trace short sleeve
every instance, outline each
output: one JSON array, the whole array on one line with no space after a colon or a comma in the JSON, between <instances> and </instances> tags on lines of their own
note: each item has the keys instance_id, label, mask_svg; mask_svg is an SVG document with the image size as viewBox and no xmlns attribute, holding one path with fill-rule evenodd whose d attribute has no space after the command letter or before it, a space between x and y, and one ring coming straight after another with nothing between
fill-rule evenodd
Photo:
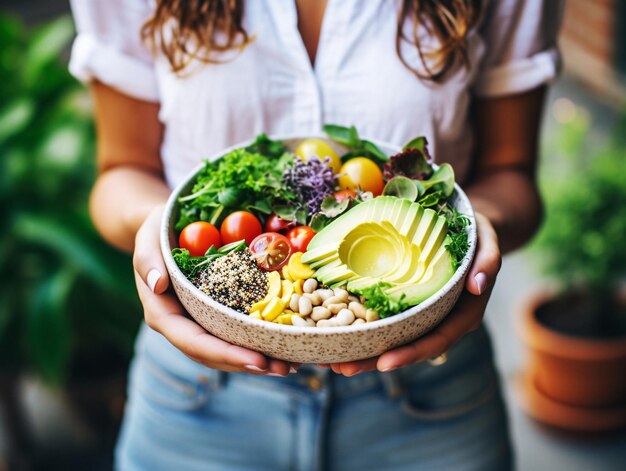
<instances>
[{"instance_id":1,"label":"short sleeve","mask_svg":"<svg viewBox=\"0 0 626 471\"><path fill-rule=\"evenodd\" d=\"M479 96L492 97L520 93L548 83L556 78L560 70L560 56L557 44L557 38L562 16L564 3L562 0L491 0L487 5L479 32L487 49L480 65L474 87L474 93Z\"/></svg>"},{"instance_id":2,"label":"short sleeve","mask_svg":"<svg viewBox=\"0 0 626 471\"><path fill-rule=\"evenodd\" d=\"M69 69L73 76L84 82L97 80L125 94L141 100L155 102L159 101L159 96L154 64L150 50L142 41L140 36L142 27L151 14L151 8L146 0L70 0L78 34L72 46Z\"/></svg>"}]
</instances>

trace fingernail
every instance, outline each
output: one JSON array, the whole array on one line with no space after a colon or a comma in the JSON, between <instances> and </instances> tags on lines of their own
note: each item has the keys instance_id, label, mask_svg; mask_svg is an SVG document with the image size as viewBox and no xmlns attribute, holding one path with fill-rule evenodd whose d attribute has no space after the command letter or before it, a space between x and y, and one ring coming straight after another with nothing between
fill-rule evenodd
<instances>
[{"instance_id":1,"label":"fingernail","mask_svg":"<svg viewBox=\"0 0 626 471\"><path fill-rule=\"evenodd\" d=\"M358 374L362 372L362 370L360 369L359 369L355 370L355 371L348 374L345 374L346 377L350 377Z\"/></svg>"},{"instance_id":2,"label":"fingernail","mask_svg":"<svg viewBox=\"0 0 626 471\"><path fill-rule=\"evenodd\" d=\"M266 371L266 369L263 369L258 367L254 365L245 365L244 368L245 368L252 371L261 372Z\"/></svg>"},{"instance_id":3,"label":"fingernail","mask_svg":"<svg viewBox=\"0 0 626 471\"><path fill-rule=\"evenodd\" d=\"M387 372L392 371L398 368L398 366L391 366L387 367L380 369L381 372Z\"/></svg>"},{"instance_id":4,"label":"fingernail","mask_svg":"<svg viewBox=\"0 0 626 471\"><path fill-rule=\"evenodd\" d=\"M276 373L271 372L266 374L267 376L278 377L282 377L287 376L282 374Z\"/></svg>"},{"instance_id":5,"label":"fingernail","mask_svg":"<svg viewBox=\"0 0 626 471\"><path fill-rule=\"evenodd\" d=\"M476 283L476 287L479 295L482 294L486 287L487 281L487 277L485 273L481 272L476 275L475 275L474 279Z\"/></svg>"},{"instance_id":6,"label":"fingernail","mask_svg":"<svg viewBox=\"0 0 626 471\"><path fill-rule=\"evenodd\" d=\"M156 269L151 269L148 274L147 277L147 284L151 291L155 293L155 287L161 276L161 273Z\"/></svg>"},{"instance_id":7,"label":"fingernail","mask_svg":"<svg viewBox=\"0 0 626 471\"><path fill-rule=\"evenodd\" d=\"M292 366L289 371L292 374L294 374L298 372L298 369Z\"/></svg>"}]
</instances>

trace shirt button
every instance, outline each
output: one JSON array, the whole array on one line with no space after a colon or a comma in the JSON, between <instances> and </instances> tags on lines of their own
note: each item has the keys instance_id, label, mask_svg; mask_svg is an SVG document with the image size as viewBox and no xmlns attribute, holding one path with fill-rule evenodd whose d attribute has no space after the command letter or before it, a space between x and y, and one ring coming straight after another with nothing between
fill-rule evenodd
<instances>
[{"instance_id":1,"label":"shirt button","mask_svg":"<svg viewBox=\"0 0 626 471\"><path fill-rule=\"evenodd\" d=\"M315 376L313 376L307 380L307 384L310 389L314 391L316 391L320 390L323 384L321 379Z\"/></svg>"}]
</instances>

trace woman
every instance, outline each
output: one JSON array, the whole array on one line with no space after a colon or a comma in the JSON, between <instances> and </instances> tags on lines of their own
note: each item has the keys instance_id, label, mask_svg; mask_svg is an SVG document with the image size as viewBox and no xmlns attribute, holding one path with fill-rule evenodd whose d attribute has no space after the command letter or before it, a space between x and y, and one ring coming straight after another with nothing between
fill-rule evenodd
<instances>
[{"instance_id":1,"label":"woman","mask_svg":"<svg viewBox=\"0 0 626 471\"><path fill-rule=\"evenodd\" d=\"M77 0L72 3L79 32L69 68L78 78L90 82L94 97L100 173L92 193L91 212L96 227L110 244L133 253L137 287L146 314L130 376L129 402L117 451L117 465L121 470L382 469L509 469L512 461L506 423L489 342L481 320L504 253L527 241L539 224L541 207L534 180L537 136L545 85L556 76L558 57L554 44L561 9L550 1L393 0L358 2L354 0L198 0L185 2L178 0ZM214 338L187 317L168 287L167 273L159 253L158 228L163 204L173 186L203 158L261 132L305 135L319 132L323 123L354 124L362 135L399 144L421 133L427 136L436 160L452 163L477 212L479 247L461 299L448 319L425 337L373 359L319 367L290 365Z\"/></svg>"}]
</instances>

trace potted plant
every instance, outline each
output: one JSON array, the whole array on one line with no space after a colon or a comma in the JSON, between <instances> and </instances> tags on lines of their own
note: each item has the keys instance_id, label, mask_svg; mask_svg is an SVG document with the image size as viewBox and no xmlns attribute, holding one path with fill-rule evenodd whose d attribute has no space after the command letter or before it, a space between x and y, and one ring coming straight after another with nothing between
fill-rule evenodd
<instances>
[{"instance_id":1,"label":"potted plant","mask_svg":"<svg viewBox=\"0 0 626 471\"><path fill-rule=\"evenodd\" d=\"M74 33L71 18L64 17L28 32L18 20L0 16L0 174L0 345L0 400L9 434L9 450L14 454L33 459L34 451L25 416L21 413L20 388L25 372L38 378L50 388L63 395L94 433L101 440L99 424L112 428L107 402L116 394L124 397L126 369L141 314L135 291L130 258L109 247L98 235L89 220L87 206L90 188L95 177L94 136L88 94L68 73L62 55Z\"/></svg>"},{"instance_id":2,"label":"potted plant","mask_svg":"<svg viewBox=\"0 0 626 471\"><path fill-rule=\"evenodd\" d=\"M541 253L545 270L556 282L554 286L530 297L521 309L522 335L529 352L529 363L522 380L523 403L530 415L543 422L563 429L593 432L608 431L626 426L626 298L624 294L624 276L626 268L626 180L624 173L626 159L625 118L618 125L608 145L600 150L587 152L580 138L588 134L579 125L565 129L571 136L563 147L576 159L570 159L567 171L559 170L560 178L548 178L543 186L546 202L546 219L535 246Z\"/></svg>"}]
</instances>

